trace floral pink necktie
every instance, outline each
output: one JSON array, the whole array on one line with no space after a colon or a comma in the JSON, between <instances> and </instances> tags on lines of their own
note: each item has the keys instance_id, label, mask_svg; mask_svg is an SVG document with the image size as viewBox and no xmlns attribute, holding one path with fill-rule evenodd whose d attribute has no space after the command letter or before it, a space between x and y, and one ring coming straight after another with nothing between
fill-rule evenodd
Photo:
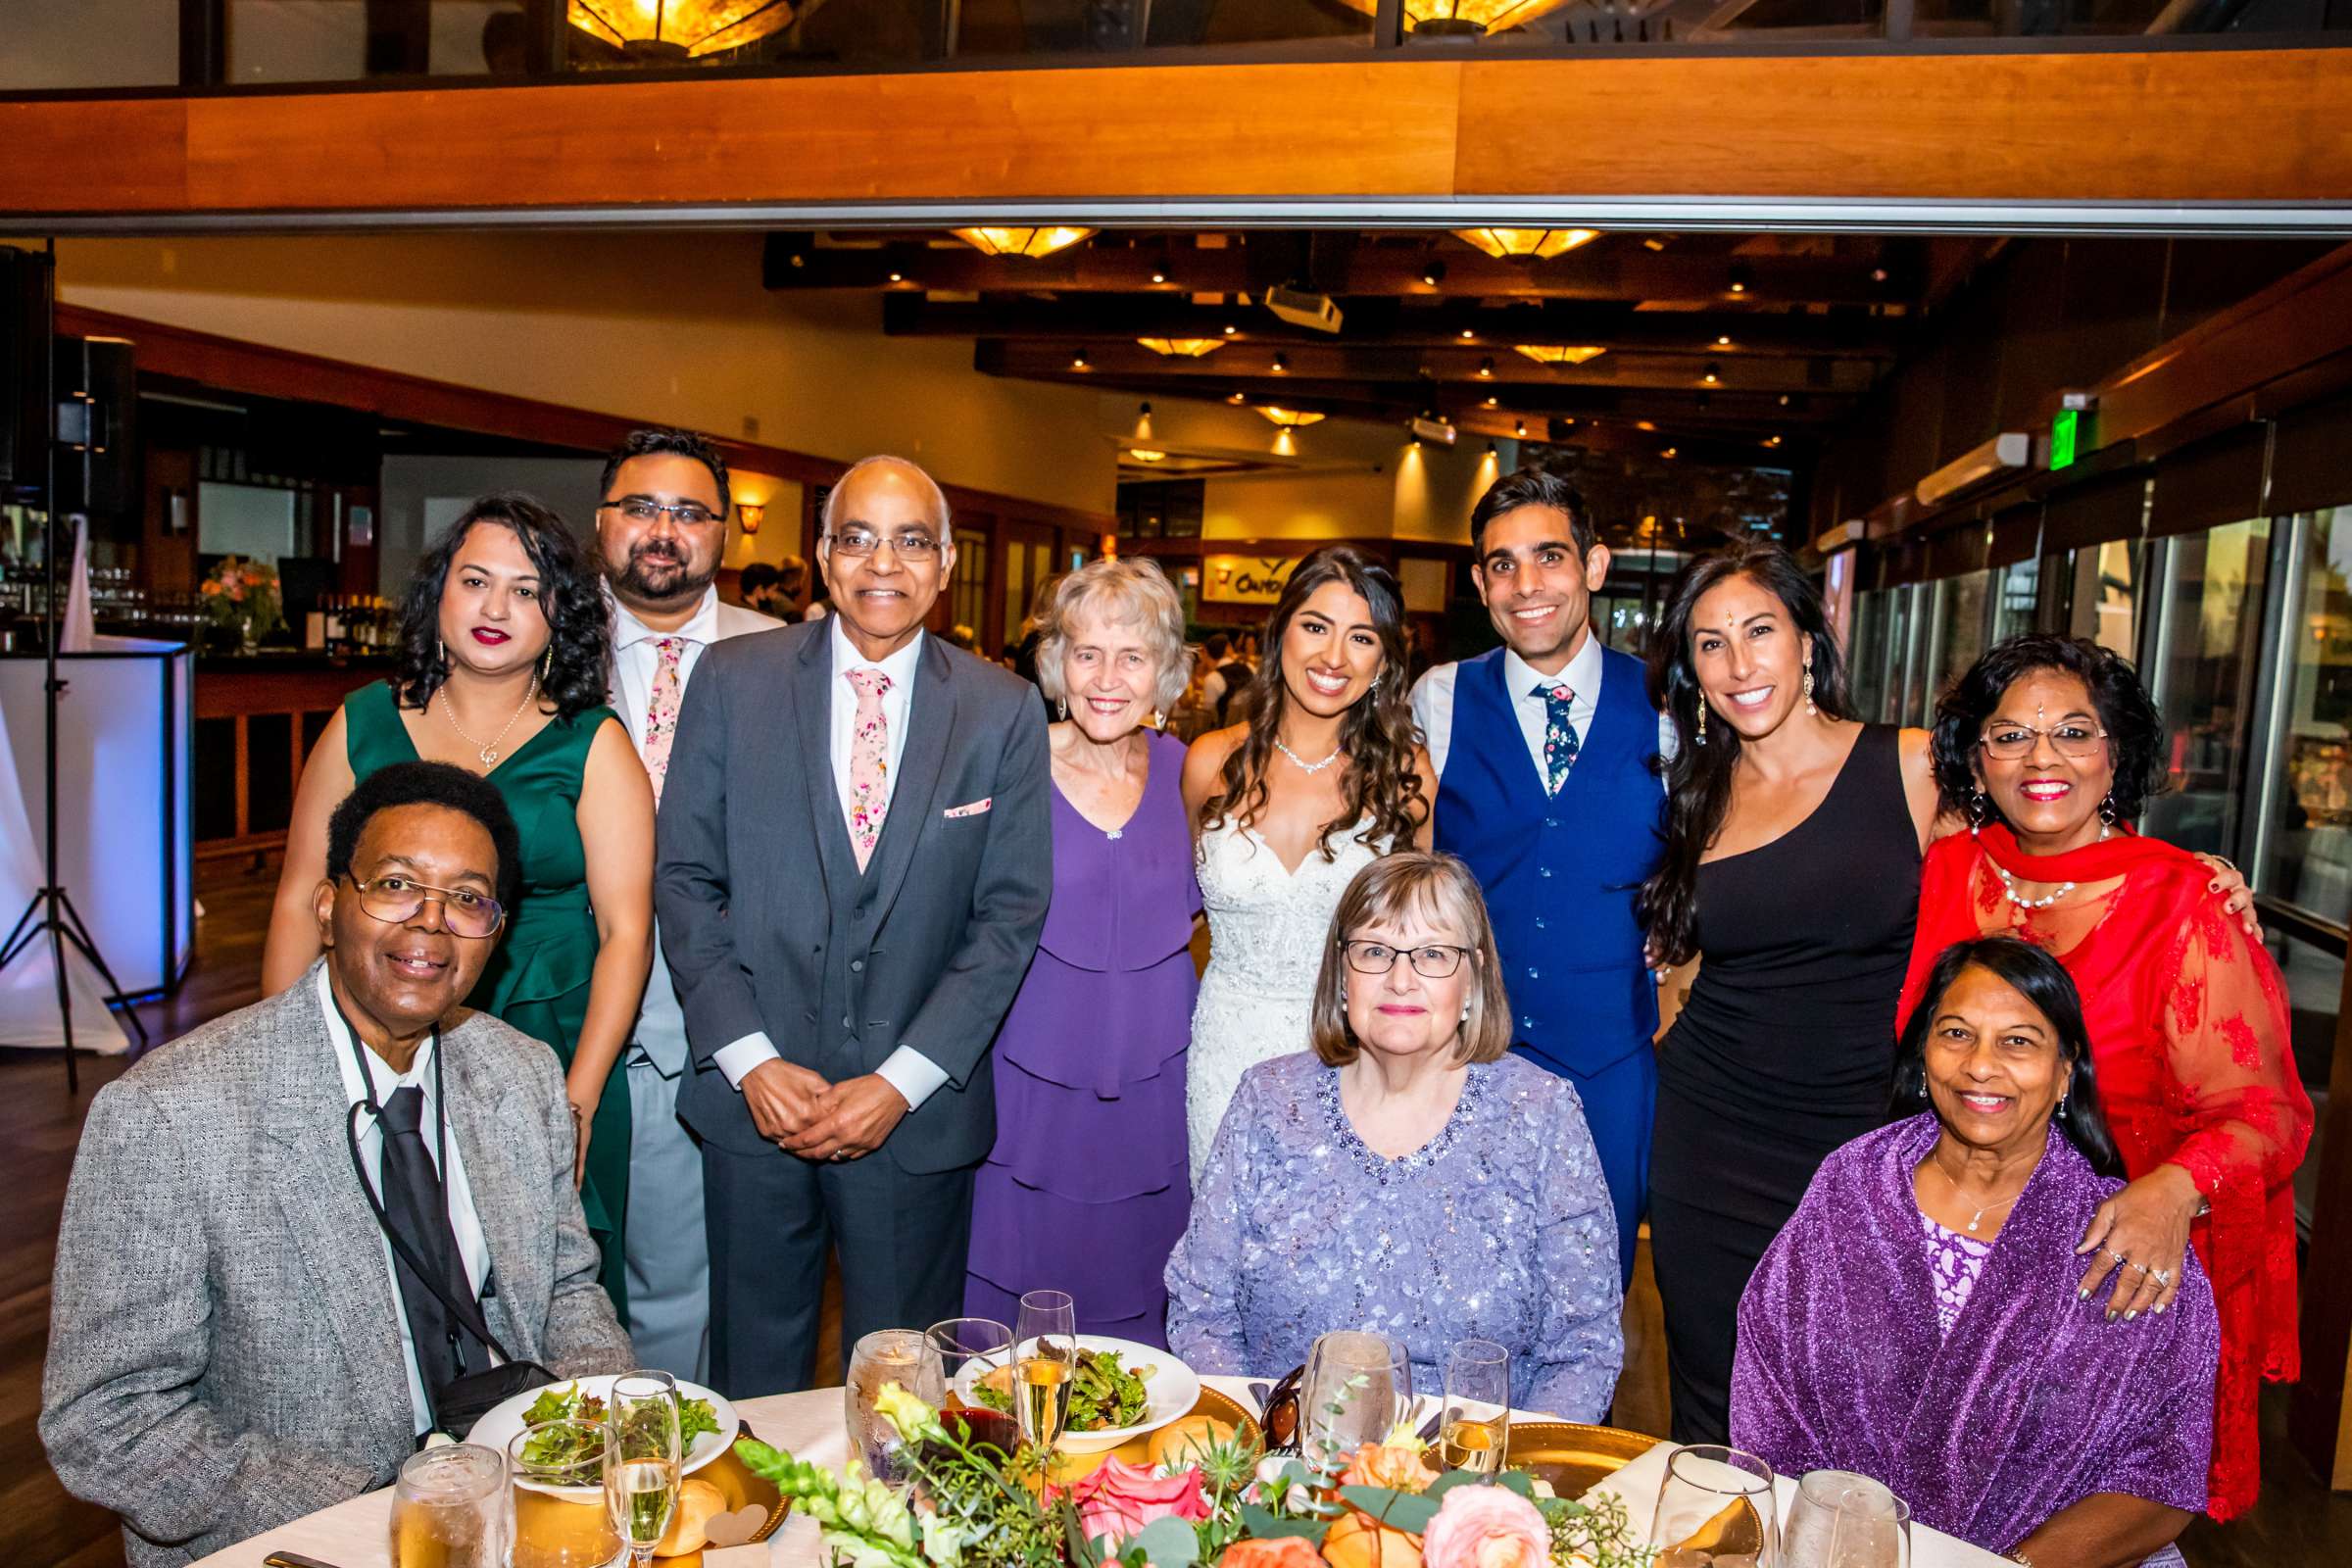
<instances>
[{"instance_id":1,"label":"floral pink necktie","mask_svg":"<svg viewBox=\"0 0 2352 1568\"><path fill-rule=\"evenodd\" d=\"M688 639L672 636L659 639L655 645L660 660L652 684L644 727L641 754L652 784L657 808L661 801L680 709L682 690L680 663Z\"/></svg>"},{"instance_id":2,"label":"floral pink necktie","mask_svg":"<svg viewBox=\"0 0 2352 1568\"><path fill-rule=\"evenodd\" d=\"M888 809L888 725L880 700L891 689L891 679L879 668L868 667L851 670L847 677L857 694L849 766L851 792L850 814L851 836L859 871L863 872L877 844Z\"/></svg>"}]
</instances>

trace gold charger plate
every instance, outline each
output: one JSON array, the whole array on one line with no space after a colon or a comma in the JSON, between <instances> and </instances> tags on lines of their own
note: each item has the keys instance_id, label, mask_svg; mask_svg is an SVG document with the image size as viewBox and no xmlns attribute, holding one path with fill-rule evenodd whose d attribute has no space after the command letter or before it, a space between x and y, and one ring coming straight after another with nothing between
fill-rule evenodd
<instances>
[{"instance_id":1,"label":"gold charger plate","mask_svg":"<svg viewBox=\"0 0 2352 1568\"><path fill-rule=\"evenodd\" d=\"M1512 1422L1506 1443L1506 1464L1524 1469L1548 1482L1559 1496L1573 1499L1647 1451L1661 1440L1622 1429L1553 1421Z\"/></svg>"},{"instance_id":2,"label":"gold charger plate","mask_svg":"<svg viewBox=\"0 0 2352 1568\"><path fill-rule=\"evenodd\" d=\"M721 1492L728 1512L756 1506L763 1511L763 1518L749 1540L754 1543L766 1541L782 1524L790 1507L773 1484L754 1474L738 1456L731 1444L727 1450L688 1478L710 1482ZM700 1568L702 1553L698 1551L658 1560L680 1568ZM746 1424L739 1424L738 1438L756 1436Z\"/></svg>"},{"instance_id":3,"label":"gold charger plate","mask_svg":"<svg viewBox=\"0 0 2352 1568\"><path fill-rule=\"evenodd\" d=\"M1106 1460L1114 1457L1137 1466L1148 1464L1152 1440L1157 1431L1128 1441L1113 1449L1088 1454L1056 1453L1052 1480L1057 1485L1067 1486L1094 1472ZM1234 1427L1244 1441L1262 1447L1263 1438L1258 1422L1242 1403L1203 1383L1196 1403L1182 1420L1206 1416Z\"/></svg>"}]
</instances>

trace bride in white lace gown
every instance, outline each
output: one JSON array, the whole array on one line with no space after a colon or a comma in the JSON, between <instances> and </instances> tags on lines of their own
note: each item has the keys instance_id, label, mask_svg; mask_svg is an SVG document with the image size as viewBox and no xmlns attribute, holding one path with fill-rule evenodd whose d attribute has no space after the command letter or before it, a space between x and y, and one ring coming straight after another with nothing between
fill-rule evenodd
<instances>
[{"instance_id":1,"label":"bride in white lace gown","mask_svg":"<svg viewBox=\"0 0 2352 1568\"><path fill-rule=\"evenodd\" d=\"M1249 1067L1309 1046L1309 1006L1339 899L1357 872L1390 849L1425 845L1435 788L1409 713L1401 599L1387 567L1348 546L1320 550L1297 566L1267 622L1267 662L1250 683L1249 720L1200 737L1187 756L1183 789L1198 831L1197 867L1211 938L1211 958L1200 985L1187 1066L1187 1108L1192 1174L1197 1182L1229 1102Z\"/></svg>"}]
</instances>

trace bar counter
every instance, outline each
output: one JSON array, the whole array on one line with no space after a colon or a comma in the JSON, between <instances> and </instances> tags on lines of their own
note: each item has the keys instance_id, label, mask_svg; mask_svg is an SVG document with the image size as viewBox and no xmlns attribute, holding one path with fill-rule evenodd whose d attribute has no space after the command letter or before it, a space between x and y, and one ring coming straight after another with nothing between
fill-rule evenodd
<instances>
[{"instance_id":1,"label":"bar counter","mask_svg":"<svg viewBox=\"0 0 2352 1568\"><path fill-rule=\"evenodd\" d=\"M258 855L282 848L303 764L335 710L352 690L386 676L395 662L390 657L265 649L252 654L201 654L196 662L194 746L196 855L200 858L245 854Z\"/></svg>"}]
</instances>

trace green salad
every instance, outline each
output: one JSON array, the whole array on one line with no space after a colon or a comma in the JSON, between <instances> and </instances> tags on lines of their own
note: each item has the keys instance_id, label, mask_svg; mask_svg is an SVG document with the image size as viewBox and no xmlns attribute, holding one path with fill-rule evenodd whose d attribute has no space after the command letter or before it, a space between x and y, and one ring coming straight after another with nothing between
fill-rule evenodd
<instances>
[{"instance_id":1,"label":"green salad","mask_svg":"<svg viewBox=\"0 0 2352 1568\"><path fill-rule=\"evenodd\" d=\"M521 1456L527 1465L578 1472L572 1475L547 1478L561 1485L602 1485L590 1456L594 1452L585 1435L574 1429L537 1433L525 1443ZM583 1392L577 1384L564 1384L542 1390L521 1417L526 1428L547 1422L566 1420L602 1425L608 1409L603 1396ZM698 1435L719 1433L713 1405L707 1399L680 1396L680 1458L690 1451Z\"/></svg>"},{"instance_id":2,"label":"green salad","mask_svg":"<svg viewBox=\"0 0 2352 1568\"><path fill-rule=\"evenodd\" d=\"M1149 1400L1146 1381L1156 1369L1148 1363L1129 1370L1122 1365L1122 1352L1081 1349L1078 1356L1064 1430L1080 1433L1118 1429L1142 1423ZM1010 1414L1013 1403L1002 1369L979 1383L975 1391L978 1403Z\"/></svg>"}]
</instances>

